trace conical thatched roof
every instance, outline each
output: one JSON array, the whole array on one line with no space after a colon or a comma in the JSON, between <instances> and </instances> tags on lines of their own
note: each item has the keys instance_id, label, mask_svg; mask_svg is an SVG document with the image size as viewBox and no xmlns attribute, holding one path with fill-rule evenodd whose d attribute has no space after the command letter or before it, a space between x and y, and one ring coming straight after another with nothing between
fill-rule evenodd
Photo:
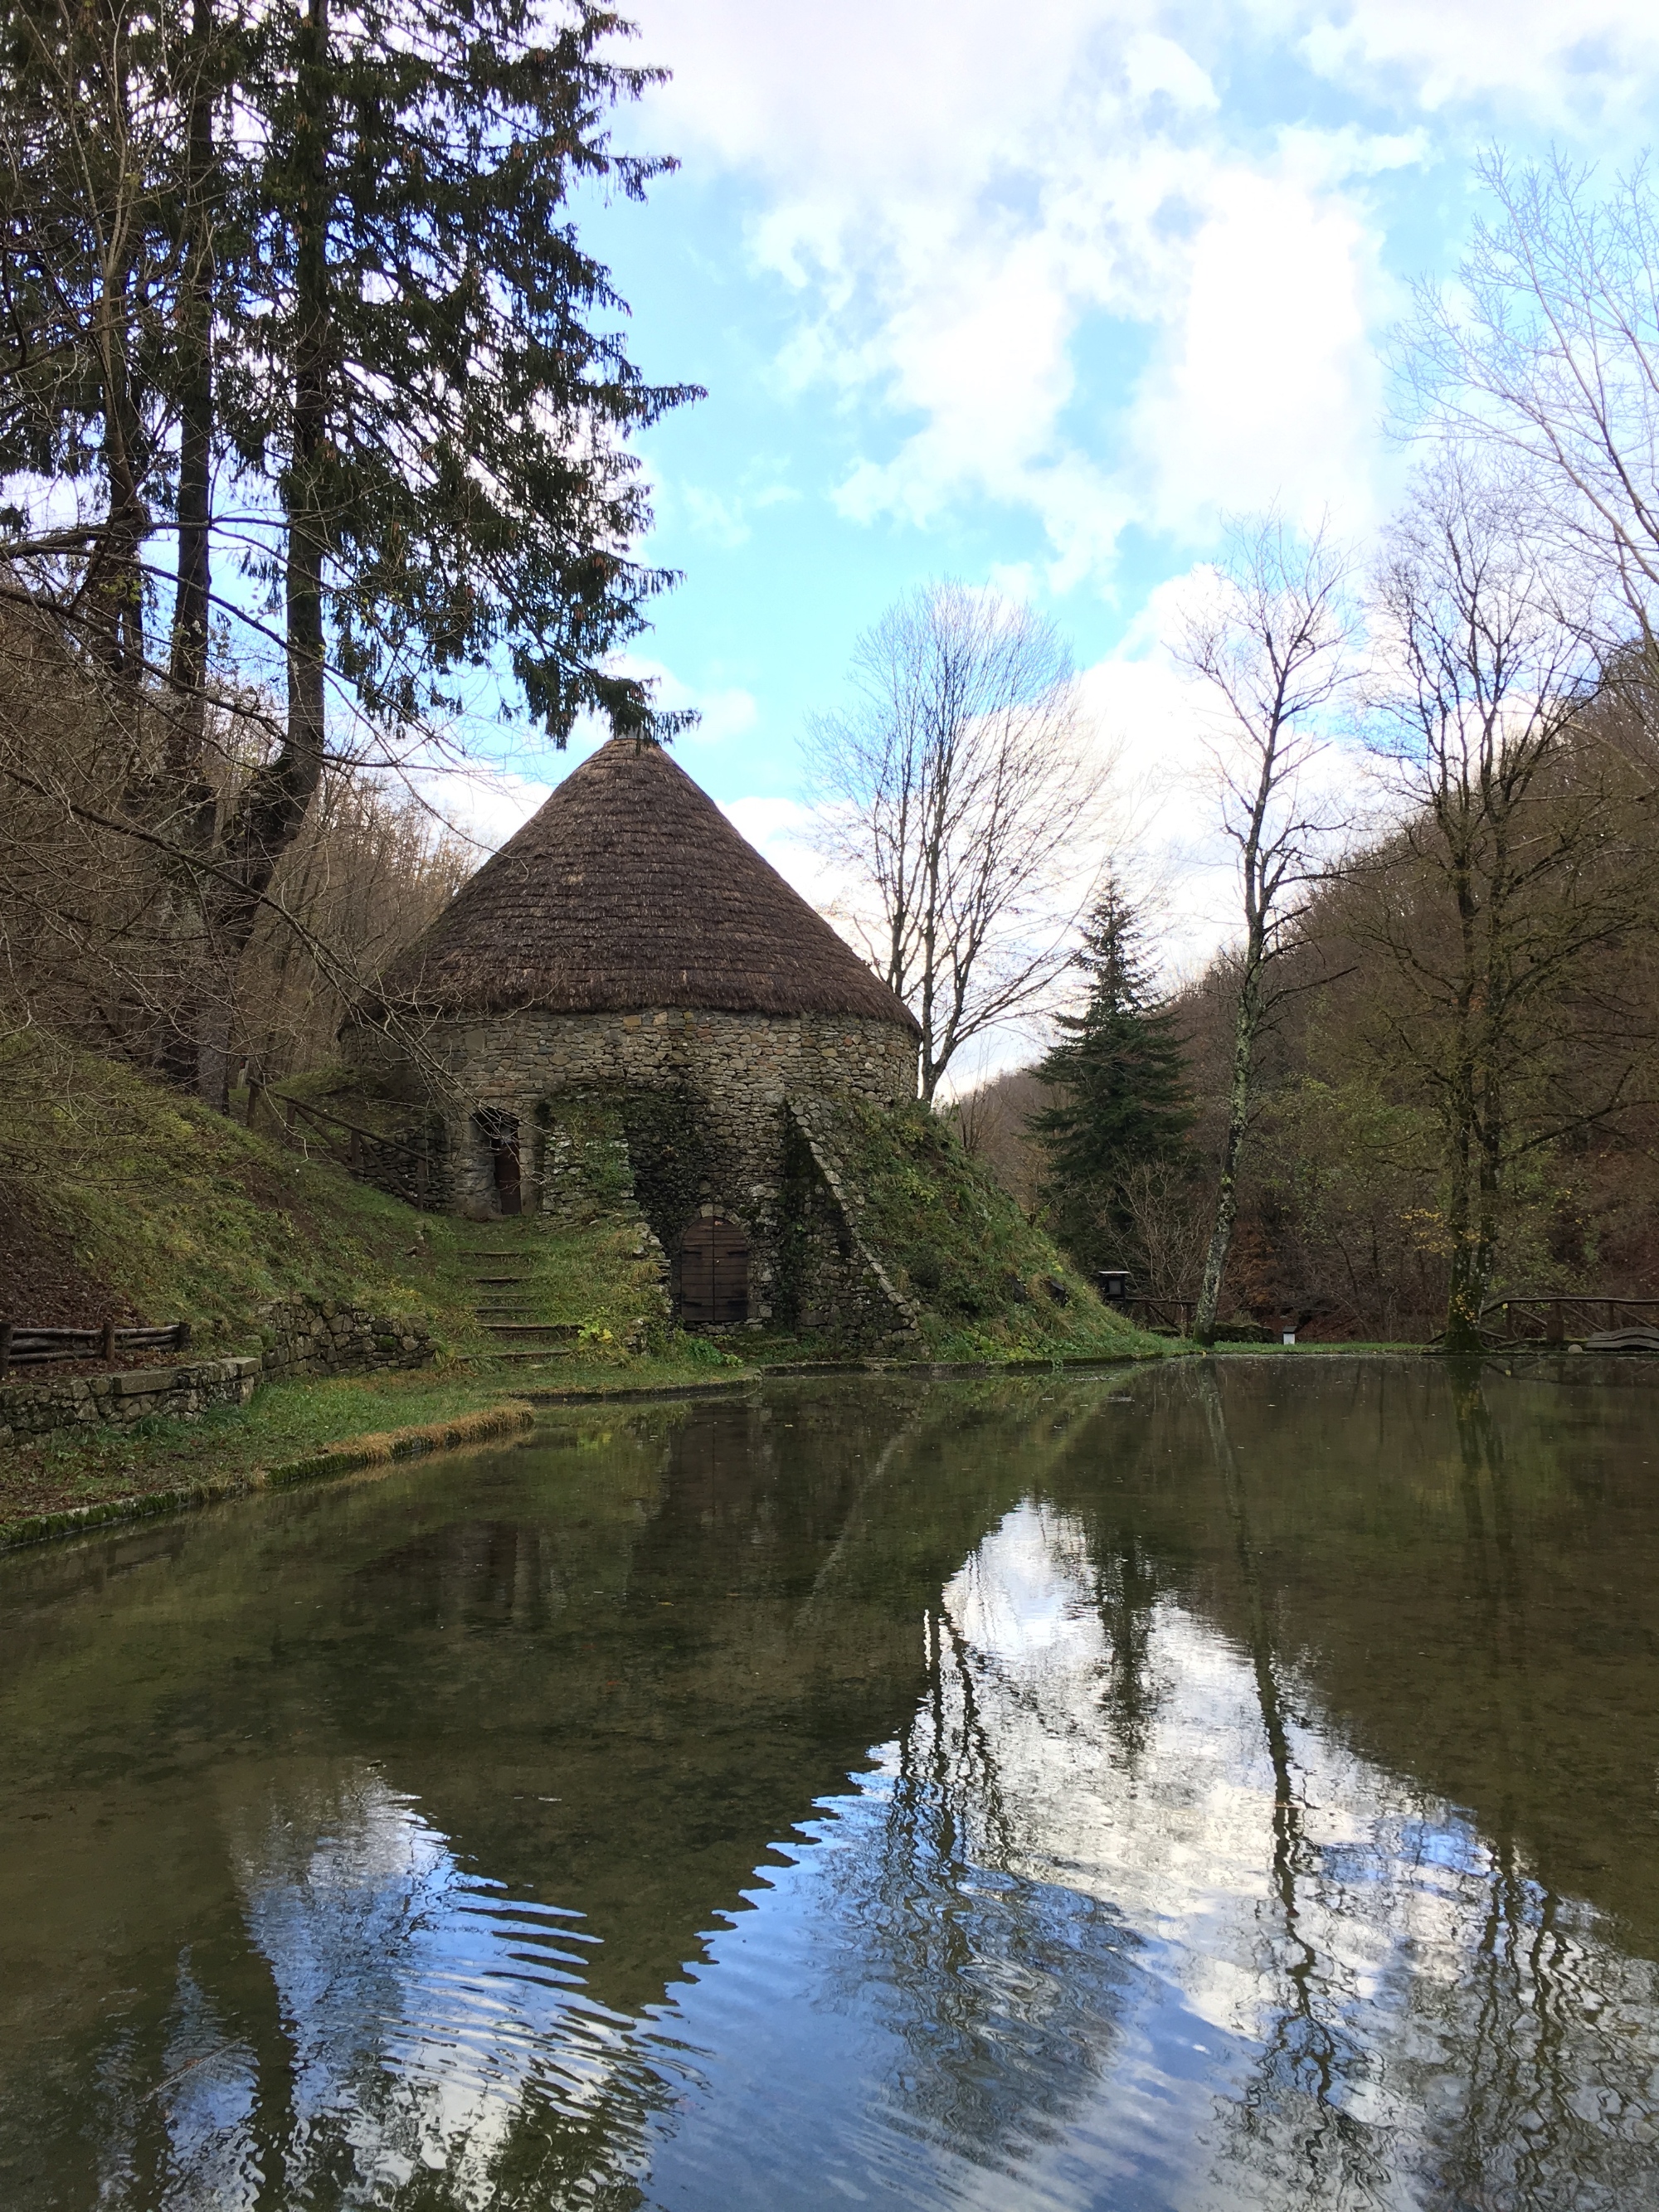
<instances>
[{"instance_id":1,"label":"conical thatched roof","mask_svg":"<svg viewBox=\"0 0 1659 2212\"><path fill-rule=\"evenodd\" d=\"M917 1030L909 1012L726 820L714 802L662 749L622 737L608 743L568 776L530 822L481 867L387 976L386 994L434 1012L493 1012L532 1008L580 1012L676 1006L783 1015L819 1012L869 1017Z\"/></svg>"}]
</instances>

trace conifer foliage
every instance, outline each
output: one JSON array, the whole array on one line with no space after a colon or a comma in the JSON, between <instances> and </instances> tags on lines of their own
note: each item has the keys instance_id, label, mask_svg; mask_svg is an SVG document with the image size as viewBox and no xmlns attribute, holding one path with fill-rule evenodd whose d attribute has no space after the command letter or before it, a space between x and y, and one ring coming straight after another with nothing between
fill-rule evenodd
<instances>
[{"instance_id":1,"label":"conifer foliage","mask_svg":"<svg viewBox=\"0 0 1659 2212\"><path fill-rule=\"evenodd\" d=\"M1031 1121L1048 1154L1048 1197L1054 1231L1084 1270L1134 1263L1136 1231L1127 1197L1135 1170L1151 1166L1178 1169L1184 1162L1192 1117L1185 1059L1174 1015L1158 1002L1150 973L1139 917L1120 886L1111 882L1092 909L1073 960L1088 977L1088 997L1080 1012L1058 1018L1061 1036L1036 1072L1059 1096Z\"/></svg>"},{"instance_id":2,"label":"conifer foliage","mask_svg":"<svg viewBox=\"0 0 1659 2212\"><path fill-rule=\"evenodd\" d=\"M696 392L645 380L618 333L625 306L579 236L573 206L583 188L637 198L671 161L615 149L608 117L661 74L613 58L627 22L586 0L307 0L277 8L247 0L0 0L0 589L54 622L71 659L96 676L131 732L125 788L101 795L100 829L128 829L173 868L162 902L176 979L154 1064L222 1101L236 970L274 878L331 768L394 764L485 685L500 683L561 745L583 711L652 740L680 725L611 659L672 577L635 557L650 511L628 439Z\"/></svg>"}]
</instances>

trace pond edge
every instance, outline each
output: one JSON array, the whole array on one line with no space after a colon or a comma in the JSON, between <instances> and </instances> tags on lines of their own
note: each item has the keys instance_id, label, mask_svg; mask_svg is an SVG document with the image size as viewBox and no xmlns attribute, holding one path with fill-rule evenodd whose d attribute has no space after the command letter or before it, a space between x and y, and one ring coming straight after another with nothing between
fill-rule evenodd
<instances>
[{"instance_id":1,"label":"pond edge","mask_svg":"<svg viewBox=\"0 0 1659 2212\"><path fill-rule=\"evenodd\" d=\"M26 1516L0 1525L0 1553L114 1524L160 1517L270 1490L277 1490L497 1438L532 1426L537 1418L530 1403L517 1396L501 1405L439 1422L407 1427L325 1447L305 1458L233 1477L210 1479L169 1490L136 1494Z\"/></svg>"}]
</instances>

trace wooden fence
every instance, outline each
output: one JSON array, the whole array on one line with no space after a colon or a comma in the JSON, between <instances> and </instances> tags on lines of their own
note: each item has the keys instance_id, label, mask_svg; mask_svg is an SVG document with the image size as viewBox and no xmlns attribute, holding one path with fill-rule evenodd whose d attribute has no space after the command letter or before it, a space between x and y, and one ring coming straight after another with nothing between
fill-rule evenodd
<instances>
[{"instance_id":1,"label":"wooden fence","mask_svg":"<svg viewBox=\"0 0 1659 2212\"><path fill-rule=\"evenodd\" d=\"M1137 1293L1124 1302L1136 1320L1149 1328L1167 1330L1182 1337L1188 1334L1196 1307L1196 1300L1183 1298L1159 1298Z\"/></svg>"},{"instance_id":2,"label":"wooden fence","mask_svg":"<svg viewBox=\"0 0 1659 2212\"><path fill-rule=\"evenodd\" d=\"M60 1362L96 1359L111 1365L122 1353L188 1350L191 1340L190 1324L183 1322L160 1327L118 1327L112 1318L94 1328L44 1327L0 1320L0 1382L6 1381L13 1369Z\"/></svg>"},{"instance_id":3,"label":"wooden fence","mask_svg":"<svg viewBox=\"0 0 1659 2212\"><path fill-rule=\"evenodd\" d=\"M366 1127L326 1109L251 1085L246 1113L251 1127L260 1097L279 1113L285 1133L291 1139L301 1139L302 1121L318 1133L331 1157L355 1176L365 1178L368 1156L375 1150L387 1152L412 1164L409 1172L414 1204L423 1209L428 1204L431 1176L429 1144L417 1146Z\"/></svg>"},{"instance_id":4,"label":"wooden fence","mask_svg":"<svg viewBox=\"0 0 1659 2212\"><path fill-rule=\"evenodd\" d=\"M1483 1336L1498 1346L1547 1346L1589 1341L1601 1336L1659 1334L1659 1298L1623 1297L1583 1294L1520 1295L1492 1301L1483 1308L1479 1322Z\"/></svg>"}]
</instances>

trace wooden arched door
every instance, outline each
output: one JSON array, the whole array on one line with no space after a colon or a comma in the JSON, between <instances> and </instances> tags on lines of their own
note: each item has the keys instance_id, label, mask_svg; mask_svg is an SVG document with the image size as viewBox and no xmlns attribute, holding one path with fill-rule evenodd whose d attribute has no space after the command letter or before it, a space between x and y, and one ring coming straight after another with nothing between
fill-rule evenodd
<instances>
[{"instance_id":1,"label":"wooden arched door","mask_svg":"<svg viewBox=\"0 0 1659 2212\"><path fill-rule=\"evenodd\" d=\"M688 1225L682 1238L679 1258L680 1318L685 1327L729 1325L747 1320L750 1249L747 1237L739 1227L720 1217L699 1216Z\"/></svg>"}]
</instances>

